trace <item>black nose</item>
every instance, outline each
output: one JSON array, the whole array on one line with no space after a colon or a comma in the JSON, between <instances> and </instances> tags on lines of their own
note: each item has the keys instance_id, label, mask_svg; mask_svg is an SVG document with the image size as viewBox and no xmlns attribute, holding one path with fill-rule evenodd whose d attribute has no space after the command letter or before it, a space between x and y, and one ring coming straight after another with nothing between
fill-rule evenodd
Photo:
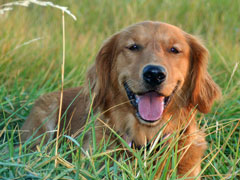
<instances>
[{"instance_id":1,"label":"black nose","mask_svg":"<svg viewBox=\"0 0 240 180\"><path fill-rule=\"evenodd\" d=\"M161 66L151 65L146 65L148 66L144 67L143 72L143 80L148 84L152 86L156 86L161 84L166 78L166 72L165 68Z\"/></svg>"}]
</instances>

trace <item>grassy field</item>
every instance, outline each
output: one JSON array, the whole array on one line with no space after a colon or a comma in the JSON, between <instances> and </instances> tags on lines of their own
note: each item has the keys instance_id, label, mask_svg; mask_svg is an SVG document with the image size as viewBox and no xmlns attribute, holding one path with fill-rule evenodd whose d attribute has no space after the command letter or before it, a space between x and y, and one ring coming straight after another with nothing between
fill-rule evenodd
<instances>
[{"instance_id":1,"label":"grassy field","mask_svg":"<svg viewBox=\"0 0 240 180\"><path fill-rule=\"evenodd\" d=\"M60 1L54 0L53 3L63 6L67 6L72 13L78 18L75 22L69 15L65 14L66 54L64 88L82 85L88 65L93 63L95 57L103 41L113 33L133 23L145 20L155 20L165 22L179 26L189 33L198 35L204 39L211 56L208 69L213 78L221 87L223 96L214 106L211 112L205 116L198 115L199 124L206 132L209 147L205 155L200 176L204 179L240 179L240 74L239 66L240 58L240 1L236 0L229 1L223 0L197 0L193 1L185 0L148 0L138 0L134 1L128 0L115 1L107 0L76 0ZM0 179L152 179L155 172L152 161L155 157L146 157L140 152L135 152L136 161L129 163L127 158L117 161L118 150L111 152L106 152L105 145L98 149L94 149L89 152L84 152L78 147L78 143L70 137L62 137L63 144L59 150L59 155L55 157L54 146L51 148L51 141L47 146L41 145L36 152L31 152L27 147L31 142L19 149L14 150L13 146L18 143L18 130L28 115L34 101L43 93L60 90L61 86L62 40L62 12L58 9L51 7L42 7L35 4L28 7L13 6L13 10L0 15L0 131ZM173 170L169 179L176 179L176 172L173 166ZM165 167L161 178L166 179ZM11 1L0 1L0 5ZM3 153L5 148L9 149L7 153ZM56 158L59 165L55 167ZM148 164L150 168L146 168L144 164ZM80 136L76 140L82 140Z\"/></svg>"}]
</instances>

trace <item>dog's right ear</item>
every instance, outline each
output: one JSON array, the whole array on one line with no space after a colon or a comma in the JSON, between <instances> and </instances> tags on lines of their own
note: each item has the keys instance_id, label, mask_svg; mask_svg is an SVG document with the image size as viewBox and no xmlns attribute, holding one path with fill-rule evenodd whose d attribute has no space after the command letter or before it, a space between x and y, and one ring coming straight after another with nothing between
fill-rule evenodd
<instances>
[{"instance_id":1,"label":"dog's right ear","mask_svg":"<svg viewBox=\"0 0 240 180\"><path fill-rule=\"evenodd\" d=\"M191 59L191 66L190 70L191 70L190 74L192 82L189 88L191 93L190 103L194 106L197 106L197 108L200 112L205 113L209 112L214 101L214 100L218 99L221 95L221 92L219 87L213 80L207 70L208 56L209 56L208 51L201 42L200 40L193 36L186 33L186 37L190 47Z\"/></svg>"},{"instance_id":2,"label":"dog's right ear","mask_svg":"<svg viewBox=\"0 0 240 180\"><path fill-rule=\"evenodd\" d=\"M99 105L103 105L105 104L106 94L110 92L109 89L111 86L111 78L112 70L114 65L114 61L117 55L117 42L119 35L120 34L116 34L111 37L105 41L101 48L96 57L95 63L89 70L87 76L87 80L88 84L90 81L90 87L91 91L95 94L94 103L94 108L98 107Z\"/></svg>"}]
</instances>

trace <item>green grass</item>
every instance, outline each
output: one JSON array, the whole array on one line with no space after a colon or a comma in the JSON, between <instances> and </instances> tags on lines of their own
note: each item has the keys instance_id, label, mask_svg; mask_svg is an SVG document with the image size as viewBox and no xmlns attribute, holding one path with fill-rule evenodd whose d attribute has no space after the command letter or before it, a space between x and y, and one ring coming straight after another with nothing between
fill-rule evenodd
<instances>
[{"instance_id":1,"label":"green grass","mask_svg":"<svg viewBox=\"0 0 240 180\"><path fill-rule=\"evenodd\" d=\"M96 149L85 152L78 148L82 136L75 139L66 136L61 138L62 145L59 149L59 156L55 157L54 141L40 146L38 151L32 152L27 148L31 143L30 141L22 150L14 149L13 145L18 142L17 131L28 115L34 101L43 93L60 90L61 84L62 40L62 12L56 8L31 5L27 8L15 6L13 10L0 16L0 141L0 152L8 146L9 152L0 154L0 179L130 179L152 179L156 168L166 157L173 156L171 179L176 179L174 166L177 162L175 148L177 144L172 144L168 150L163 148L160 152L164 154L157 164L152 163L156 156L144 156L144 152L134 152L135 159L131 164L126 154L117 159L120 149L116 149L112 152L106 150L108 142L103 142L102 146ZM211 54L208 70L222 89L223 95L221 100L215 104L211 112L204 116L198 115L199 123L208 135L207 139L209 147L205 154L205 158L202 164L202 179L240 179L240 128L239 124L240 114L240 73L239 69L240 57L240 1L210 0L181 1L177 0L169 1L165 0L153 1L140 0L132 1L128 0L116 1L105 0L61 1L53 1L53 3L69 7L70 11L77 17L77 22L65 13L66 47L66 55L64 88L82 85L87 68L93 62L98 50L105 39L115 32L133 23L145 20L155 20L162 21L179 26L189 33L199 35L204 39L205 43ZM163 170L162 179L166 176L167 165ZM58 158L59 166L55 167L54 162ZM25 43L38 38L41 38L26 45ZM86 131L91 130L91 122Z\"/></svg>"}]
</instances>

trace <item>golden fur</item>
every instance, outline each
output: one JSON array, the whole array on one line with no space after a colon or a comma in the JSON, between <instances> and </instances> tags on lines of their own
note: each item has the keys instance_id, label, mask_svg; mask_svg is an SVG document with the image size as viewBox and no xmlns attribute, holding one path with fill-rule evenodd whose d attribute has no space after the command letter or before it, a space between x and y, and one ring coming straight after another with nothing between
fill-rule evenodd
<instances>
[{"instance_id":1,"label":"golden fur","mask_svg":"<svg viewBox=\"0 0 240 180\"><path fill-rule=\"evenodd\" d=\"M93 104L94 113L100 113L100 118L128 141L131 141L140 146L144 146L146 138L149 142L159 131L168 120L171 119L164 130L164 134L171 134L179 130L179 128L186 128L183 136L185 137L184 144L180 139L179 148L184 145L190 145L178 166L178 175L184 174L194 167L194 169L189 176L196 176L200 171L200 162L206 147L205 136L203 132L199 131L194 117L197 111L204 113L209 112L214 101L220 94L220 90L207 72L208 52L201 42L195 37L172 25L164 23L147 21L133 25L115 34L105 42L97 55L95 62L88 72L85 85L81 87L70 89L64 91L62 112L67 111L66 124L69 124L68 132L70 135L79 133L86 121L90 105L89 90L95 96ZM171 100L164 110L160 119L151 123L136 116L136 110L130 102L123 84L126 82L133 92L137 94L148 91L143 81L142 74L143 68L150 64L164 67L167 72L167 76L165 80L156 91L164 97L171 96ZM37 136L45 132L54 130L57 124L57 116L60 96L60 92L54 92L40 97L36 102L28 118L21 129L25 131L22 135L22 140L27 140L33 133L37 129L39 129L35 136ZM99 143L103 137L103 131L107 137L108 133L100 121L96 121L96 131L97 143ZM142 49L133 51L128 48L134 44L140 44ZM90 133L84 141L84 147L88 148ZM177 49L180 53L173 53L169 50L173 47ZM46 140L50 138L51 133L48 133Z\"/></svg>"}]
</instances>

